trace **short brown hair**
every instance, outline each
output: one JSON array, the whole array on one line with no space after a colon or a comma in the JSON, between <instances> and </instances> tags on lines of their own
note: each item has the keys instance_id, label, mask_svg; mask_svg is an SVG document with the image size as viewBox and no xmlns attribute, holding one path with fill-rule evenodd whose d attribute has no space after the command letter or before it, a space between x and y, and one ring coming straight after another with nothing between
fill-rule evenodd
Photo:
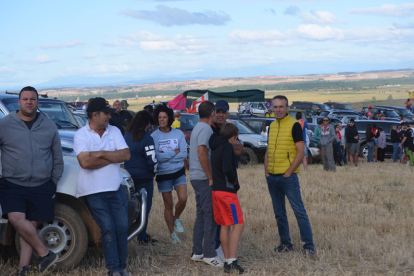
<instances>
[{"instance_id":1,"label":"short brown hair","mask_svg":"<svg viewBox=\"0 0 414 276\"><path fill-rule=\"evenodd\" d=\"M180 111L176 111L174 114L174 118L180 117L181 116L181 112Z\"/></svg>"},{"instance_id":2,"label":"short brown hair","mask_svg":"<svg viewBox=\"0 0 414 276\"><path fill-rule=\"evenodd\" d=\"M231 137L238 136L239 132L239 129L232 123L226 123L221 127L220 132L220 136L222 136L226 138L226 139L230 139Z\"/></svg>"}]
</instances>

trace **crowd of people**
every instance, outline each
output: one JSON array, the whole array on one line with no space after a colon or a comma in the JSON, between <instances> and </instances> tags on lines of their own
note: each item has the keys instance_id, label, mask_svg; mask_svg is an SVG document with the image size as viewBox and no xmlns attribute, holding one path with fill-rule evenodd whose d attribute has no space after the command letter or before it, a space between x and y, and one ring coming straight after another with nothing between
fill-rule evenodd
<instances>
[{"instance_id":1,"label":"crowd of people","mask_svg":"<svg viewBox=\"0 0 414 276\"><path fill-rule=\"evenodd\" d=\"M141 246L156 245L158 241L146 232L151 210L155 179L164 204L164 217L171 242L177 244L181 242L179 236L188 226L181 224L187 202L187 184L184 160L187 156L187 143L178 123L181 113L175 113L165 105L158 105L155 109L138 111L131 119L120 111L117 101L112 109L104 98L94 98L87 105L88 123L74 134L74 148L80 167L75 196L83 198L88 205L92 216L100 228L106 266L109 275L127 276L127 241L128 213L126 196L121 185L120 163L124 162L124 167L131 174L136 190L145 188L148 194L146 226L136 239ZM57 255L45 247L36 231L36 221L53 220L56 188L63 173L63 160L59 134L52 121L37 111L39 93L32 87L24 87L19 94L19 110L0 120L0 128L11 130L0 132L0 144L2 151L2 175L0 179L0 200L4 218L8 218L20 236L21 250L19 268L15 275L27 275L48 270L58 259ZM222 100L214 104L208 101L199 104L199 121L193 130L190 142L189 163L189 180L195 192L196 209L191 260L205 263L232 273L244 273L237 259L237 250L244 227L243 213L237 195L238 190L244 188L237 175L237 157L245 152L238 138L239 130L229 119L229 104ZM265 174L279 231L280 243L274 250L279 253L293 250L286 213L285 196L289 200L298 222L305 255L315 255L311 225L301 198L297 174L305 155L304 136L305 125L288 116L288 99L284 96L276 96L273 100L275 117L278 121L271 124L268 131L268 149L265 156ZM35 272L29 265L33 249L37 252L39 259ZM172 193L175 189L178 200L174 206ZM112 120L116 126L108 124Z\"/></svg>"}]
</instances>

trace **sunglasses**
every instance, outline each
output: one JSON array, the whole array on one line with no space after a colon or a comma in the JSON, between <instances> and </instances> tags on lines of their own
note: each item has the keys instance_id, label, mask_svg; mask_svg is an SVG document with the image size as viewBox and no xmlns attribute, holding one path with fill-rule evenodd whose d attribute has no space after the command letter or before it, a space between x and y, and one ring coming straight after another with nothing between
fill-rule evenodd
<instances>
[{"instance_id":1,"label":"sunglasses","mask_svg":"<svg viewBox=\"0 0 414 276\"><path fill-rule=\"evenodd\" d=\"M322 121L328 121L330 120L325 120L325 119Z\"/></svg>"}]
</instances>

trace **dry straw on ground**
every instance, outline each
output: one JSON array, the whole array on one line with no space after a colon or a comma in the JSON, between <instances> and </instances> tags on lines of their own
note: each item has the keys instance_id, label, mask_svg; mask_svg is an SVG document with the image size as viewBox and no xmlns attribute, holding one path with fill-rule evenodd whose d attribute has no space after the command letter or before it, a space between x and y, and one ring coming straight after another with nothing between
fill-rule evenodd
<instances>
[{"instance_id":1,"label":"dry straw on ground","mask_svg":"<svg viewBox=\"0 0 414 276\"><path fill-rule=\"evenodd\" d=\"M298 228L292 209L288 207L291 237L296 249L292 252L276 254L273 250L279 241L276 223L264 175L263 165L242 166L238 171L241 184L239 196L245 219L246 227L241 239L239 254L240 263L246 270L246 275L412 275L414 268L413 248L414 216L413 199L414 195L413 168L387 161L383 163L360 163L359 167L338 167L336 173L322 171L322 165L311 165L307 172L300 172L300 181L303 199L311 221L317 253L315 258L304 257L301 252L301 242ZM155 188L154 203L147 232L159 240L159 244L154 247L141 247L134 241L129 244L128 269L131 275L224 275L223 271L201 263L195 263L190 260L192 241L192 229L195 218L195 201L193 188L188 184L188 205L181 219L186 232L179 235L183 243L177 245L171 244L163 216L163 205L161 196ZM71 271L64 273L56 273L56 275L106 275L103 252L91 249L82 263ZM7 275L15 271L19 259L15 256L4 260L0 264L0 273Z\"/></svg>"}]
</instances>

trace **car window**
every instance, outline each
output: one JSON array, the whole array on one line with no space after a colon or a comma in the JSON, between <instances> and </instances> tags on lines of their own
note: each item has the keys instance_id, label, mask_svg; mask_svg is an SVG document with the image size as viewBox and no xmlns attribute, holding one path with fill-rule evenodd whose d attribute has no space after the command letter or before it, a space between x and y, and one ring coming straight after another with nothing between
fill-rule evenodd
<instances>
[{"instance_id":1,"label":"car window","mask_svg":"<svg viewBox=\"0 0 414 276\"><path fill-rule=\"evenodd\" d=\"M264 123L263 121L253 120L245 120L256 132L261 133L263 128L263 123Z\"/></svg>"},{"instance_id":2,"label":"car window","mask_svg":"<svg viewBox=\"0 0 414 276\"><path fill-rule=\"evenodd\" d=\"M20 109L18 103L18 98L12 98L8 99L3 99L2 101L3 103L9 111L10 112L12 112Z\"/></svg>"},{"instance_id":3,"label":"car window","mask_svg":"<svg viewBox=\"0 0 414 276\"><path fill-rule=\"evenodd\" d=\"M320 114L323 118L324 117L329 115L329 112L327 111L325 111Z\"/></svg>"},{"instance_id":4,"label":"car window","mask_svg":"<svg viewBox=\"0 0 414 276\"><path fill-rule=\"evenodd\" d=\"M381 123L383 124L379 124L378 126L383 128L383 129L385 133L385 134L389 134L391 130L391 126L395 124L392 123Z\"/></svg>"},{"instance_id":5,"label":"car window","mask_svg":"<svg viewBox=\"0 0 414 276\"><path fill-rule=\"evenodd\" d=\"M345 110L355 110L352 108L353 107L348 104L342 104L342 109Z\"/></svg>"},{"instance_id":6,"label":"car window","mask_svg":"<svg viewBox=\"0 0 414 276\"><path fill-rule=\"evenodd\" d=\"M329 106L328 106L324 104L320 104L319 107L322 111L325 111L329 109Z\"/></svg>"},{"instance_id":7,"label":"car window","mask_svg":"<svg viewBox=\"0 0 414 276\"><path fill-rule=\"evenodd\" d=\"M241 121L237 121L235 120L232 122L237 126L239 130L239 134L258 134L256 133L249 128L249 126L245 123Z\"/></svg>"},{"instance_id":8,"label":"car window","mask_svg":"<svg viewBox=\"0 0 414 276\"><path fill-rule=\"evenodd\" d=\"M398 117L399 115L393 110L385 110L384 112L387 117Z\"/></svg>"},{"instance_id":9,"label":"car window","mask_svg":"<svg viewBox=\"0 0 414 276\"><path fill-rule=\"evenodd\" d=\"M73 115L69 112L68 108L62 103L48 102L39 102L39 104L38 108L42 113L46 115L58 125L61 127L73 127L74 125L79 127L79 126Z\"/></svg>"},{"instance_id":10,"label":"car window","mask_svg":"<svg viewBox=\"0 0 414 276\"><path fill-rule=\"evenodd\" d=\"M366 129L367 123L357 122L355 124L357 128L358 131L365 131Z\"/></svg>"},{"instance_id":11,"label":"car window","mask_svg":"<svg viewBox=\"0 0 414 276\"><path fill-rule=\"evenodd\" d=\"M413 112L412 114L409 110L405 109L400 109L401 113L405 116L413 116Z\"/></svg>"},{"instance_id":12,"label":"car window","mask_svg":"<svg viewBox=\"0 0 414 276\"><path fill-rule=\"evenodd\" d=\"M317 110L318 108L319 110L319 106L314 104L313 104L311 109L316 112Z\"/></svg>"},{"instance_id":13,"label":"car window","mask_svg":"<svg viewBox=\"0 0 414 276\"><path fill-rule=\"evenodd\" d=\"M184 130L192 130L199 121L199 116L195 115L184 115L183 113L180 120L181 124L181 128Z\"/></svg>"}]
</instances>

